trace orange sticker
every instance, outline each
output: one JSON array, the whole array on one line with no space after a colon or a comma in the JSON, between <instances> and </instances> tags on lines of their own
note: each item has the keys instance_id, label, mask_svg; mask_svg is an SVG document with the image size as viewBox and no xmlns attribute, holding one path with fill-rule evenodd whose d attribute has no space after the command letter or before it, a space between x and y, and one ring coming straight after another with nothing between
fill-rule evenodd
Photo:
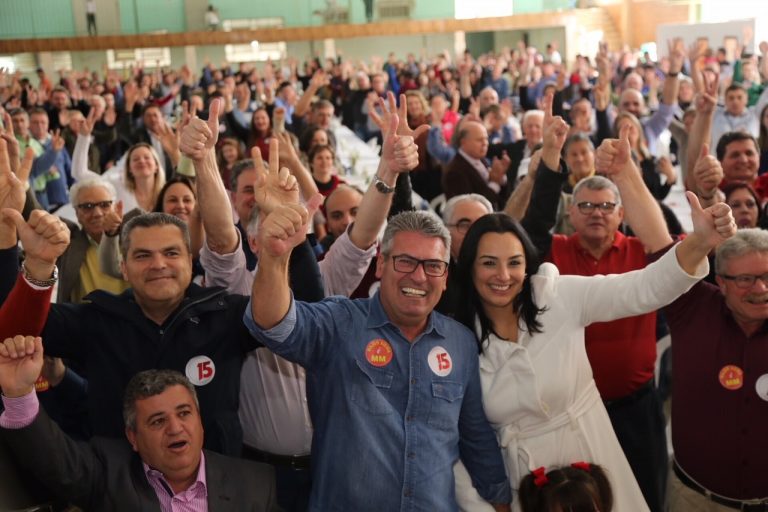
<instances>
[{"instance_id":1,"label":"orange sticker","mask_svg":"<svg viewBox=\"0 0 768 512\"><path fill-rule=\"evenodd\" d=\"M365 355L368 362L374 366L381 367L388 365L392 361L393 355L393 351L389 342L383 339L374 339L367 344L365 351Z\"/></svg>"},{"instance_id":2,"label":"orange sticker","mask_svg":"<svg viewBox=\"0 0 768 512\"><path fill-rule=\"evenodd\" d=\"M36 381L34 385L36 393L37 392L43 392L47 391L50 387L50 383L49 382L46 378L41 375L40 375Z\"/></svg>"},{"instance_id":3,"label":"orange sticker","mask_svg":"<svg viewBox=\"0 0 768 512\"><path fill-rule=\"evenodd\" d=\"M726 365L719 371L719 381L724 388L728 390L739 390L743 385L743 370L737 366L733 365Z\"/></svg>"}]
</instances>

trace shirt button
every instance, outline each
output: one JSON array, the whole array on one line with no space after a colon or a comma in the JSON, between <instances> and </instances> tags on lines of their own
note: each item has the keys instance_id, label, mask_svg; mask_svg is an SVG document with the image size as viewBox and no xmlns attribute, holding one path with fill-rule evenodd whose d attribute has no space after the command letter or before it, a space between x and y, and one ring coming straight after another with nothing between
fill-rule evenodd
<instances>
[{"instance_id":1,"label":"shirt button","mask_svg":"<svg viewBox=\"0 0 768 512\"><path fill-rule=\"evenodd\" d=\"M415 452L409 452L407 455L409 459L411 459L415 458Z\"/></svg>"},{"instance_id":2,"label":"shirt button","mask_svg":"<svg viewBox=\"0 0 768 512\"><path fill-rule=\"evenodd\" d=\"M164 334L164 330L162 329L160 329L159 332L159 334L163 335Z\"/></svg>"},{"instance_id":3,"label":"shirt button","mask_svg":"<svg viewBox=\"0 0 768 512\"><path fill-rule=\"evenodd\" d=\"M406 489L408 490L405 490L403 494L404 494L405 497L411 497L412 495L412 491L410 489Z\"/></svg>"},{"instance_id":4,"label":"shirt button","mask_svg":"<svg viewBox=\"0 0 768 512\"><path fill-rule=\"evenodd\" d=\"M415 384L417 383L417 379L416 378L412 378L410 382L411 384Z\"/></svg>"},{"instance_id":5,"label":"shirt button","mask_svg":"<svg viewBox=\"0 0 768 512\"><path fill-rule=\"evenodd\" d=\"M414 417L413 415L410 415L406 417L406 421L413 421Z\"/></svg>"}]
</instances>

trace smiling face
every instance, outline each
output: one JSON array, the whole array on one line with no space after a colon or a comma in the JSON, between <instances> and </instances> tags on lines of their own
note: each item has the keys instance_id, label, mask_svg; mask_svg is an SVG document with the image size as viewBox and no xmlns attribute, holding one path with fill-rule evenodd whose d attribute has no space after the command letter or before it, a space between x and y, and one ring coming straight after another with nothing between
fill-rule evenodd
<instances>
[{"instance_id":1,"label":"smiling face","mask_svg":"<svg viewBox=\"0 0 768 512\"><path fill-rule=\"evenodd\" d=\"M596 207L589 215L581 213L577 205L582 202L589 202L596 204L607 202L616 203L617 199L611 189L591 190L585 187L580 189L574 197L570 210L570 220L575 230L583 241L589 245L603 245L611 242L623 219L623 207L617 205L612 212L607 213Z\"/></svg>"},{"instance_id":2,"label":"smiling face","mask_svg":"<svg viewBox=\"0 0 768 512\"><path fill-rule=\"evenodd\" d=\"M199 412L191 393L183 385L174 385L166 388L162 393L135 401L136 417L135 430L126 429L126 435L132 447L146 464L162 473L170 483L194 479L199 467L203 442L203 429Z\"/></svg>"},{"instance_id":3,"label":"smiling face","mask_svg":"<svg viewBox=\"0 0 768 512\"><path fill-rule=\"evenodd\" d=\"M760 279L756 279L754 284L748 288L739 288L734 281L717 276L716 280L725 299L727 306L731 311L738 324L748 332L750 327L760 326L768 317L768 285ZM761 275L768 273L768 253L762 252L752 252L741 256L730 258L723 267L724 275L735 276L744 274Z\"/></svg>"},{"instance_id":4,"label":"smiling face","mask_svg":"<svg viewBox=\"0 0 768 512\"><path fill-rule=\"evenodd\" d=\"M491 309L511 307L515 298L522 289L525 277L526 262L523 245L513 233L498 233L490 232L483 235L480 239L472 270L473 283L484 309L488 315Z\"/></svg>"},{"instance_id":5,"label":"smiling face","mask_svg":"<svg viewBox=\"0 0 768 512\"><path fill-rule=\"evenodd\" d=\"M326 148L322 150L319 150L314 154L311 163L311 167L313 176L319 183L326 183L330 180L334 170L334 160L332 152Z\"/></svg>"},{"instance_id":6,"label":"smiling face","mask_svg":"<svg viewBox=\"0 0 768 512\"><path fill-rule=\"evenodd\" d=\"M258 133L265 134L269 130L270 126L270 120L268 115L266 111L262 109L256 110L253 115L253 126Z\"/></svg>"},{"instance_id":7,"label":"smiling face","mask_svg":"<svg viewBox=\"0 0 768 512\"><path fill-rule=\"evenodd\" d=\"M167 188L163 197L163 212L173 215L188 223L191 214L195 206L196 202L193 192L183 183L174 183Z\"/></svg>"},{"instance_id":8,"label":"smiling face","mask_svg":"<svg viewBox=\"0 0 768 512\"><path fill-rule=\"evenodd\" d=\"M721 163L725 179L730 182L741 182L751 184L757 176L759 165L759 154L753 140L749 139L731 141L726 147L724 156Z\"/></svg>"},{"instance_id":9,"label":"smiling face","mask_svg":"<svg viewBox=\"0 0 768 512\"><path fill-rule=\"evenodd\" d=\"M418 265L414 271L409 273L398 272L394 268L393 256L405 255L421 260L430 259L448 261L448 249L441 238L427 236L418 232L401 231L393 236L390 254L380 254L377 261L376 276L381 280L380 297L384 309L391 322L402 329L420 329L425 326L428 316L434 308L446 287L447 273L439 277L430 276L425 273L423 265Z\"/></svg>"},{"instance_id":10,"label":"smiling face","mask_svg":"<svg viewBox=\"0 0 768 512\"><path fill-rule=\"evenodd\" d=\"M485 158L487 153L489 144L487 130L482 124L474 121L469 121L464 123L462 130L466 131L460 141L460 146L461 150L471 157L477 159Z\"/></svg>"},{"instance_id":11,"label":"smiling face","mask_svg":"<svg viewBox=\"0 0 768 512\"><path fill-rule=\"evenodd\" d=\"M179 228L173 224L147 227L137 227L130 232L129 245L126 256L121 265L123 278L130 283L137 301L144 310L180 303L192 278L192 258Z\"/></svg>"},{"instance_id":12,"label":"smiling face","mask_svg":"<svg viewBox=\"0 0 768 512\"><path fill-rule=\"evenodd\" d=\"M128 168L131 175L136 179L146 178L154 175L158 169L158 165L152 152L148 146L136 146L130 153L128 157Z\"/></svg>"}]
</instances>

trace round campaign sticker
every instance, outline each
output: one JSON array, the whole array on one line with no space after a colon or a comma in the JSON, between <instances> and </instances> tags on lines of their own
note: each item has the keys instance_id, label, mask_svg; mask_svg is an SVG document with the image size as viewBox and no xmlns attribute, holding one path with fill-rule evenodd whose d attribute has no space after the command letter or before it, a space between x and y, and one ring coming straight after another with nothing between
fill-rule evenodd
<instances>
[{"instance_id":1,"label":"round campaign sticker","mask_svg":"<svg viewBox=\"0 0 768 512\"><path fill-rule=\"evenodd\" d=\"M452 370L452 360L450 354L442 346L436 346L429 352L428 359L428 363L431 370L438 376L444 377L450 374Z\"/></svg>"},{"instance_id":2,"label":"round campaign sticker","mask_svg":"<svg viewBox=\"0 0 768 512\"><path fill-rule=\"evenodd\" d=\"M759 397L764 401L768 401L768 374L764 374L758 378L756 382L756 391Z\"/></svg>"},{"instance_id":3,"label":"round campaign sticker","mask_svg":"<svg viewBox=\"0 0 768 512\"><path fill-rule=\"evenodd\" d=\"M207 384L212 381L215 375L215 366L213 362L209 357L200 355L192 358L188 362L185 369L185 373L188 379L196 386L202 386Z\"/></svg>"},{"instance_id":4,"label":"round campaign sticker","mask_svg":"<svg viewBox=\"0 0 768 512\"><path fill-rule=\"evenodd\" d=\"M393 355L393 351L389 342L383 339L374 339L367 344L365 351L365 356L368 362L374 366L381 367L388 365L392 361Z\"/></svg>"},{"instance_id":5,"label":"round campaign sticker","mask_svg":"<svg viewBox=\"0 0 768 512\"><path fill-rule=\"evenodd\" d=\"M737 366L733 365L725 365L720 371L718 377L721 384L726 390L739 390L743 385L743 370Z\"/></svg>"}]
</instances>

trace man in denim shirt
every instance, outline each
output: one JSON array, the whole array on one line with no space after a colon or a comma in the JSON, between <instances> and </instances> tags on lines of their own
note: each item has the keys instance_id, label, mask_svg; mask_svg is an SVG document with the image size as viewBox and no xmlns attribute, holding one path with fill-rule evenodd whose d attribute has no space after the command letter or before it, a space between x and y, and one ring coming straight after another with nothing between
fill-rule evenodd
<instances>
[{"instance_id":1,"label":"man in denim shirt","mask_svg":"<svg viewBox=\"0 0 768 512\"><path fill-rule=\"evenodd\" d=\"M457 511L452 467L460 456L480 494L498 510L508 510L511 497L498 444L482 408L476 340L473 334L458 323L432 311L445 288L451 235L435 215L425 212L405 212L392 218L385 232L377 265L377 275L381 280L381 290L371 299L352 300L336 297L312 304L293 301L288 287L287 262L291 249L301 238L310 214L300 205L285 204L266 218L260 230L262 253L245 322L252 334L276 353L307 368L308 398L315 430L312 451L313 486L309 510ZM387 187L379 187L380 193L387 193Z\"/></svg>"}]
</instances>

